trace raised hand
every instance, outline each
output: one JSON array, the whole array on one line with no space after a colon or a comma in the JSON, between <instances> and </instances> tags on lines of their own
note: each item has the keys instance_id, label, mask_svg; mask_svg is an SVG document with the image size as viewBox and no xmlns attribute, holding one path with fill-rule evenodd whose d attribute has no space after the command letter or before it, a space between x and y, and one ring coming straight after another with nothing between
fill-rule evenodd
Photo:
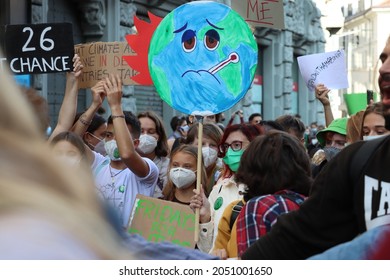
<instances>
[{"instance_id":1,"label":"raised hand","mask_svg":"<svg viewBox=\"0 0 390 280\"><path fill-rule=\"evenodd\" d=\"M315 93L316 97L324 106L329 105L330 105L330 102L328 94L331 91L323 84L318 84L315 88Z\"/></svg>"},{"instance_id":2,"label":"raised hand","mask_svg":"<svg viewBox=\"0 0 390 280\"><path fill-rule=\"evenodd\" d=\"M117 106L121 106L122 90L122 82L119 76L120 75L115 75L111 74L110 77L106 77L103 85L105 93L107 97L107 100L111 108Z\"/></svg>"},{"instance_id":3,"label":"raised hand","mask_svg":"<svg viewBox=\"0 0 390 280\"><path fill-rule=\"evenodd\" d=\"M76 78L77 78L82 74L82 70L84 67L81 61L81 59L78 54L75 54L72 61L73 61L73 70L72 72L75 77Z\"/></svg>"},{"instance_id":4,"label":"raised hand","mask_svg":"<svg viewBox=\"0 0 390 280\"><path fill-rule=\"evenodd\" d=\"M103 81L99 81L91 88L92 98L92 100L93 104L99 107L100 107L103 102L106 95L105 94L105 90L104 86L105 82Z\"/></svg>"}]
</instances>

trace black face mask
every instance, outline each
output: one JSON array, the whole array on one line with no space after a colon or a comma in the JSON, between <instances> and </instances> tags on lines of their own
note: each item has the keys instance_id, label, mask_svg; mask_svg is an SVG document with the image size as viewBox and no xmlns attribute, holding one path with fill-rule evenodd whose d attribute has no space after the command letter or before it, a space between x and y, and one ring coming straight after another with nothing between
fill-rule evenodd
<instances>
[{"instance_id":1,"label":"black face mask","mask_svg":"<svg viewBox=\"0 0 390 280\"><path fill-rule=\"evenodd\" d=\"M326 159L328 162L338 154L341 150L341 149L331 146L332 147L325 147L323 148L325 155Z\"/></svg>"}]
</instances>

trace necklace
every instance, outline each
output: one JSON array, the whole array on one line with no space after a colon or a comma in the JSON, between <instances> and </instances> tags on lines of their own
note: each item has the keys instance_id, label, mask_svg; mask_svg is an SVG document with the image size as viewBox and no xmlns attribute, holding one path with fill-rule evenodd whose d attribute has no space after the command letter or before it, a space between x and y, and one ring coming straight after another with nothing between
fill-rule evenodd
<instances>
[{"instance_id":1,"label":"necklace","mask_svg":"<svg viewBox=\"0 0 390 280\"><path fill-rule=\"evenodd\" d=\"M112 184L111 185L114 190L115 188L115 177L126 169L126 168L121 170L115 174L114 175L111 167L109 164L109 169L111 177ZM119 188L119 192L123 193L125 190L125 186L123 185L122 184Z\"/></svg>"}]
</instances>

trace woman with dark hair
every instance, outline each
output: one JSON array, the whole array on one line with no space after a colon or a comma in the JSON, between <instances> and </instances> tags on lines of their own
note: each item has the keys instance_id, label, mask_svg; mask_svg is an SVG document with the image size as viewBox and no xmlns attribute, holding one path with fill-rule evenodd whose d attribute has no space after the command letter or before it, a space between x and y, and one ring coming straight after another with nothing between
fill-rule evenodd
<instances>
[{"instance_id":1,"label":"woman with dark hair","mask_svg":"<svg viewBox=\"0 0 390 280\"><path fill-rule=\"evenodd\" d=\"M232 201L243 198L241 192L244 188L238 185L235 180L235 174L239 166L242 154L252 140L257 136L265 133L263 127L259 125L237 124L226 127L218 148L218 157L223 159L223 168L219 179L213 188L208 198L203 192L194 195L190 205L192 209L200 208L200 220L204 220L201 216L209 217L210 222L206 223L200 223L200 239L207 239L208 243L203 241L202 244L208 244L208 248L200 249L209 251L213 246L218 230L218 224L225 208Z\"/></svg>"},{"instance_id":2,"label":"woman with dark hair","mask_svg":"<svg viewBox=\"0 0 390 280\"><path fill-rule=\"evenodd\" d=\"M266 234L276 222L278 216L298 209L308 195L312 181L310 160L304 148L298 139L285 132L279 131L271 131L264 135L253 140L243 155L241 163L236 175L236 181L246 185L242 204L242 208L239 212L236 223L231 230L228 226L231 214L238 201L234 202L226 208L224 215L219 226L219 234L227 236L233 235L227 243L220 245L226 248L234 248L232 252L228 252L229 258L232 253L240 255L255 241L261 236ZM233 237L237 234L236 239Z\"/></svg>"},{"instance_id":3,"label":"woman with dark hair","mask_svg":"<svg viewBox=\"0 0 390 280\"><path fill-rule=\"evenodd\" d=\"M159 176L156 189L155 190L154 197L162 197L162 191L167 181L167 169L169 164L169 160L168 155L169 151L165 129L162 121L160 117L155 113L151 111L147 111L138 114L138 118L140 122L141 126L141 131L140 142L137 151L142 157L146 157L152 160L157 166L159 170Z\"/></svg>"},{"instance_id":4,"label":"woman with dark hair","mask_svg":"<svg viewBox=\"0 0 390 280\"><path fill-rule=\"evenodd\" d=\"M210 123L205 123L203 126L202 149L202 156L204 165L206 169L207 175L207 184L203 186L207 197L210 193L213 187L217 181L221 172L222 164L218 162L218 144L222 137L223 132L216 124ZM197 147L199 143L198 136L198 129L199 125L195 124L189 129L185 143Z\"/></svg>"},{"instance_id":5,"label":"woman with dark hair","mask_svg":"<svg viewBox=\"0 0 390 280\"><path fill-rule=\"evenodd\" d=\"M92 118L91 122L88 127L82 138L83 138L84 143L90 147L92 151L93 150L103 155L107 155L106 154L104 147L104 138L106 134L107 125L107 121L102 116L98 114L94 114ZM76 114L75 120L74 123L76 123L84 112L83 112Z\"/></svg>"}]
</instances>

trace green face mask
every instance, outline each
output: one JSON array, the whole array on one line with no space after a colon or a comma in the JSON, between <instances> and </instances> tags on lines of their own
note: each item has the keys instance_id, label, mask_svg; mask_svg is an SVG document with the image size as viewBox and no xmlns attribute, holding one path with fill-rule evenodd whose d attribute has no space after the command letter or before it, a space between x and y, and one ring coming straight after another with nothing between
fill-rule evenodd
<instances>
[{"instance_id":1,"label":"green face mask","mask_svg":"<svg viewBox=\"0 0 390 280\"><path fill-rule=\"evenodd\" d=\"M230 147L223 159L224 163L228 165L230 169L234 172L237 172L241 158L242 154L243 154L244 150L242 149L238 151L233 151Z\"/></svg>"}]
</instances>

